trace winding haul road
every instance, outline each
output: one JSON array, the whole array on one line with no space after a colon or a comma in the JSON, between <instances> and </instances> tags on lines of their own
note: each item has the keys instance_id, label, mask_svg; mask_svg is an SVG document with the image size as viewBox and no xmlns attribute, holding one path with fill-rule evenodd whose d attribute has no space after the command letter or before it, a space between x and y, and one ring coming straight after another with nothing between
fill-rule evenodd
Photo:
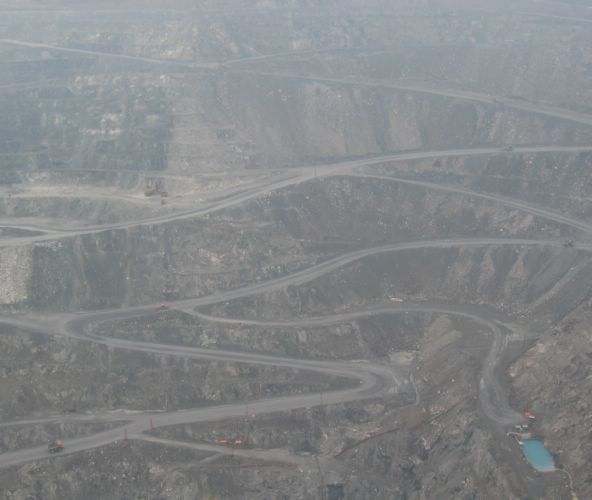
<instances>
[{"instance_id":1,"label":"winding haul road","mask_svg":"<svg viewBox=\"0 0 592 500\"><path fill-rule=\"evenodd\" d=\"M62 336L125 350L194 359L283 367L352 379L353 388L324 393L325 404L334 404L379 397L405 390L410 391L412 382L403 366L392 368L368 363L303 360L257 354L135 341L99 336L88 332L88 326L102 322L119 321L143 316L160 311L159 306L140 306L135 308L99 311L60 317L39 319L1 318L0 323L41 334ZM307 318L281 322L215 318L195 313L208 321L283 326L316 326L349 322L364 316L418 312L446 314L466 317L487 327L492 335L492 345L484 362L480 382L479 400L484 413L497 425L507 425L521 421L521 416L509 407L506 396L495 376L497 363L506 345L508 328L498 320L488 319L484 311L474 312L474 307L424 304L410 304L342 313L320 318ZM173 307L180 309L193 308L282 289L289 285L303 284L350 263L368 256L389 252L426 248L448 248L473 246L536 245L561 246L562 242L537 240L484 238L409 242L382 246L345 254L305 270L267 282L219 293L211 296L172 303ZM144 439L143 433L151 428L224 419L244 416L245 403L163 413L143 413L126 416L127 423L125 427L129 437ZM259 414L270 413L318 405L318 394L306 394L249 402L249 408ZM122 429L119 427L88 436L68 440L67 454L102 446L123 439ZM45 457L47 452L45 446L0 454L0 468L8 467ZM278 459L277 450L256 452L259 458ZM38 423L55 421L55 417L33 421ZM110 420L122 420L122 415L113 415ZM581 250L592 251L591 246L579 246Z\"/></svg>"},{"instance_id":2,"label":"winding haul road","mask_svg":"<svg viewBox=\"0 0 592 500\"><path fill-rule=\"evenodd\" d=\"M215 69L219 67L219 63L194 63L190 64L172 60L168 60L127 55L66 47L52 45L44 43L32 42L10 39L0 39L0 44L17 46L34 49L40 49L60 52L71 53L110 59L139 62L187 69L192 68Z\"/></svg>"},{"instance_id":3,"label":"winding haul road","mask_svg":"<svg viewBox=\"0 0 592 500\"><path fill-rule=\"evenodd\" d=\"M499 427L521 421L521 416L511 408L496 375L496 370L508 341L511 325L486 311L470 306L422 303L370 308L366 310L341 312L332 316L275 321L211 317L197 311L199 307L275 291L309 282L357 260L384 253L437 248L458 248L470 246L538 246L563 247L563 241L537 239L458 238L398 243L359 250L341 255L287 276L202 297L171 303L172 307L196 315L203 320L225 323L275 326L308 327L350 322L362 317L410 312L445 314L465 317L487 328L491 337L491 346L484 360L479 385L479 402L484 414ZM156 313L159 309L154 304L115 310L107 310L46 318L0 317L0 323L41 334L60 336L120 349L193 359L276 366L317 372L322 375L343 377L351 380L350 388L324 393L325 402L330 404L349 402L413 390L413 380L405 366L389 367L368 363L309 360L127 340L100 336L89 332L90 326L102 322L119 321ZM0 239L0 246L14 246L102 231L131 228L139 225L160 224L210 214L251 200L271 191L288 187L320 177L345 174L363 176L354 169L388 162L452 156L485 155L500 153L500 148L487 147L425 152L409 152L327 165L290 169L293 176L270 182L190 210L139 221L74 228L29 225L25 226L6 224L0 226L42 231L42 236ZM143 434L151 428L245 416L245 403L204 408L158 413L145 412L126 415L94 415L111 421L126 419L127 436L159 443L220 452L217 447L164 440ZM592 117L567 110L469 92L428 88L417 85L270 74L277 76L352 85L376 85L503 105L531 113L537 113L586 125L592 125ZM456 187L394 177L366 175L418 187L480 198L520 210L592 234L592 225L553 211L508 198ZM248 402L249 409L259 414L319 405L319 394L306 394ZM123 436L122 427L87 436L68 440L66 455L120 441ZM44 446L0 454L0 468L9 467L46 457L47 451ZM277 450L257 451L243 451L247 456L298 463L304 459ZM536 147L516 147L513 153L577 152L592 151L592 147ZM96 55L89 51L61 48L12 40L0 40L0 42L39 48L70 51ZM53 422L63 418L53 417L29 421L33 423ZM592 245L576 244L575 250L591 252ZM23 424L27 422L3 422L0 427ZM145 62L171 64L151 59L134 58ZM71 416L63 420L79 419Z\"/></svg>"},{"instance_id":4,"label":"winding haul road","mask_svg":"<svg viewBox=\"0 0 592 500\"><path fill-rule=\"evenodd\" d=\"M212 214L256 199L267 193L305 183L317 178L345 175L360 177L372 177L371 175L353 173L356 169L390 162L452 157L489 155L498 154L502 151L499 147L482 147L478 148L452 149L428 151L416 151L385 155L324 165L296 167L289 169L291 176L267 182L254 187L237 192L217 201L213 201L191 209L145 219L108 224L69 227L35 224L13 223L0 220L0 228L20 229L24 231L38 231L44 233L40 235L8 238L0 239L0 247L15 246L22 246L38 242L55 240L61 238L96 233L110 230L127 229L140 226L162 224ZM588 232L592 232L592 225L565 216L560 213L501 196L479 192L467 189L387 176L373 176L377 178L490 200ZM503 154L566 153L592 152L592 146L524 146Z\"/></svg>"},{"instance_id":5,"label":"winding haul road","mask_svg":"<svg viewBox=\"0 0 592 500\"><path fill-rule=\"evenodd\" d=\"M462 100L478 102L490 105L504 106L508 108L532 114L542 115L582 125L592 126L592 115L583 113L560 107L544 104L461 89L440 87L433 86L420 81L395 81L375 79L343 78L338 78L304 75L296 73L278 72L268 72L257 70L233 69L229 66L228 70L237 73L248 74L309 82L319 82L333 85L335 84L356 87L382 88L447 97Z\"/></svg>"}]
</instances>

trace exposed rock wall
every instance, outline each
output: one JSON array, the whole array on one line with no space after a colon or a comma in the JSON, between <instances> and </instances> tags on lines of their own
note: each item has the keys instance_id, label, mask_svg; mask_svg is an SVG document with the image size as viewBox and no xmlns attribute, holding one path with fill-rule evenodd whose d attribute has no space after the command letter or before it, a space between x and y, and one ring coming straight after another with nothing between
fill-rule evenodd
<instances>
[{"instance_id":1,"label":"exposed rock wall","mask_svg":"<svg viewBox=\"0 0 592 500\"><path fill-rule=\"evenodd\" d=\"M592 485L590 480L589 465L592 459L592 447L590 441L592 430L592 372L591 368L592 350L592 333L589 325L592 317L589 310L591 304L590 297L587 302L567 316L557 327L552 329L512 366L509 372L515 390L514 397L516 404L531 408L538 416L546 442L553 453L572 475L576 491L580 498L592 497Z\"/></svg>"},{"instance_id":2,"label":"exposed rock wall","mask_svg":"<svg viewBox=\"0 0 592 500\"><path fill-rule=\"evenodd\" d=\"M28 247L16 247L18 248L5 247L0 250L0 304L5 305L11 305L26 302L29 298L28 294L30 289L30 284L32 265L32 250Z\"/></svg>"},{"instance_id":3,"label":"exposed rock wall","mask_svg":"<svg viewBox=\"0 0 592 500\"><path fill-rule=\"evenodd\" d=\"M11 264L6 260L4 273L12 273L11 283L19 283L21 292L8 294L5 302L27 308L58 309L99 308L193 297L221 289L240 286L254 279L261 281L289 273L315 263L319 258L375 244L436 238L499 236L532 237L544 231L547 236L563 237L572 234L559 225L492 202L461 196L454 198L442 193L374 180L339 178L300 186L257 199L243 207L231 209L211 217L95 233L36 244L26 250L7 249Z\"/></svg>"}]
</instances>

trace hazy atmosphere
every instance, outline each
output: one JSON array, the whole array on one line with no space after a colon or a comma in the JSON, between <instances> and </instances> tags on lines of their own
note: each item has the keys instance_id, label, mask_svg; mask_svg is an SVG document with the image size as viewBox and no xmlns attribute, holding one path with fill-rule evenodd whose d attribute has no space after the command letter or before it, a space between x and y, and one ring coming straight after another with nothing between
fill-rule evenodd
<instances>
[{"instance_id":1,"label":"hazy atmosphere","mask_svg":"<svg viewBox=\"0 0 592 500\"><path fill-rule=\"evenodd\" d=\"M583 0L0 0L0 500L584 500L592 498L592 10Z\"/></svg>"}]
</instances>

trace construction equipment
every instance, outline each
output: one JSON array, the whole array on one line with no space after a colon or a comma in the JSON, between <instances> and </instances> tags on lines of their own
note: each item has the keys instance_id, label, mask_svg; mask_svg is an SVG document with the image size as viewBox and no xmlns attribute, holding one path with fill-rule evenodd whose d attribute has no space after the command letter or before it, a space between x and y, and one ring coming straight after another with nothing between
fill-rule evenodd
<instances>
[{"instance_id":1,"label":"construction equipment","mask_svg":"<svg viewBox=\"0 0 592 500\"><path fill-rule=\"evenodd\" d=\"M159 177L145 177L145 185L144 192L145 196L150 197L154 195L158 194L162 197L167 197L168 193L165 189L164 179Z\"/></svg>"},{"instance_id":2,"label":"construction equipment","mask_svg":"<svg viewBox=\"0 0 592 500\"><path fill-rule=\"evenodd\" d=\"M525 410L523 413L524 419L525 417L528 421L533 422L536 418L534 414L528 410Z\"/></svg>"},{"instance_id":3,"label":"construction equipment","mask_svg":"<svg viewBox=\"0 0 592 500\"><path fill-rule=\"evenodd\" d=\"M63 441L59 439L55 439L48 442L48 452L52 454L60 452L64 450L64 445Z\"/></svg>"},{"instance_id":4,"label":"construction equipment","mask_svg":"<svg viewBox=\"0 0 592 500\"><path fill-rule=\"evenodd\" d=\"M234 438L228 438L230 439L224 438L218 439L217 443L221 446L240 447L246 447L247 445L247 439L245 439L241 437L236 437Z\"/></svg>"}]
</instances>

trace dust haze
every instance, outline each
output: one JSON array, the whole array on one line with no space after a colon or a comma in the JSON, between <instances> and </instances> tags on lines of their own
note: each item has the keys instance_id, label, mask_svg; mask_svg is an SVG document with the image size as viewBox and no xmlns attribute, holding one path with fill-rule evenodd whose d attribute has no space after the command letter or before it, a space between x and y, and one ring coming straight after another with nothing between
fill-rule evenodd
<instances>
[{"instance_id":1,"label":"dust haze","mask_svg":"<svg viewBox=\"0 0 592 500\"><path fill-rule=\"evenodd\" d=\"M294 500L591 499L590 464L592 247L592 11L585 1L473 0L0 0L0 500L62 499Z\"/></svg>"}]
</instances>

